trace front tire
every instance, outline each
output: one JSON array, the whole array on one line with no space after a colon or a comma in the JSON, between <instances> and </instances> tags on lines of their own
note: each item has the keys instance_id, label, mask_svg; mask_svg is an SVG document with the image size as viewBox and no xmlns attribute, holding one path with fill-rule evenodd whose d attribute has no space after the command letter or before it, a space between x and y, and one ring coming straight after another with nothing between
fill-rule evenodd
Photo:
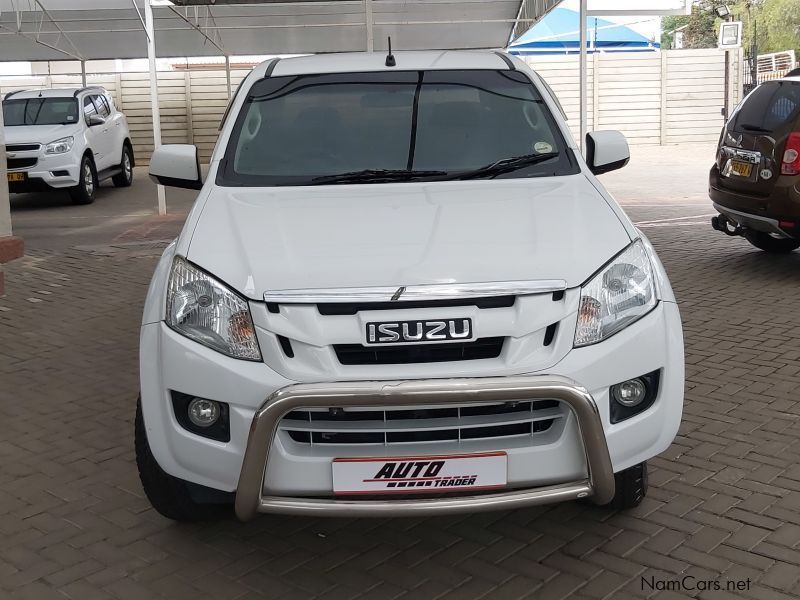
<instances>
[{"instance_id":1,"label":"front tire","mask_svg":"<svg viewBox=\"0 0 800 600\"><path fill-rule=\"evenodd\" d=\"M647 463L643 462L615 474L615 494L613 499L605 506L620 510L633 508L641 504L647 493L648 487L648 476Z\"/></svg>"},{"instance_id":2,"label":"front tire","mask_svg":"<svg viewBox=\"0 0 800 600\"><path fill-rule=\"evenodd\" d=\"M132 152L130 147L126 143L123 147L122 158L121 162L119 166L121 172L112 177L112 182L115 187L128 187L132 184L133 178L133 164L134 164Z\"/></svg>"},{"instance_id":3,"label":"front tire","mask_svg":"<svg viewBox=\"0 0 800 600\"><path fill-rule=\"evenodd\" d=\"M756 231L747 231L744 235L748 242L757 248L769 253L780 254L787 254L800 247L800 240L789 238L782 238L774 237L768 233Z\"/></svg>"},{"instance_id":4,"label":"front tire","mask_svg":"<svg viewBox=\"0 0 800 600\"><path fill-rule=\"evenodd\" d=\"M95 199L95 195L98 183L96 170L93 162L88 154L82 157L79 173L79 182L77 186L70 188L69 193L74 204L84 205L93 203Z\"/></svg>"},{"instance_id":5,"label":"front tire","mask_svg":"<svg viewBox=\"0 0 800 600\"><path fill-rule=\"evenodd\" d=\"M210 496L224 495L224 493L184 481L168 474L161 469L152 453L147 438L140 400L138 400L135 421L135 447L136 461L140 478L145 494L155 510L165 517L177 521L188 522L214 520L227 516L231 512L229 503L200 503L193 498L192 489L196 493L205 493Z\"/></svg>"}]
</instances>

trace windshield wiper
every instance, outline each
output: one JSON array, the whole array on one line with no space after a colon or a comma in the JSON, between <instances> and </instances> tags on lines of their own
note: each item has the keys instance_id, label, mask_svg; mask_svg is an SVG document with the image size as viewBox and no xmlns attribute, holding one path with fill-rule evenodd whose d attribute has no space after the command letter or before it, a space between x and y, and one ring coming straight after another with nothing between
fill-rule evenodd
<instances>
[{"instance_id":1,"label":"windshield wiper","mask_svg":"<svg viewBox=\"0 0 800 600\"><path fill-rule=\"evenodd\" d=\"M466 171L452 174L448 179L474 179L484 177L492 177L547 161L558 156L559 152L549 152L547 153L537 153L502 159L470 171Z\"/></svg>"},{"instance_id":2,"label":"windshield wiper","mask_svg":"<svg viewBox=\"0 0 800 600\"><path fill-rule=\"evenodd\" d=\"M360 183L395 182L412 180L417 178L436 177L447 175L445 171L418 170L398 169L367 169L363 170L315 177L310 181L312 185Z\"/></svg>"}]
</instances>

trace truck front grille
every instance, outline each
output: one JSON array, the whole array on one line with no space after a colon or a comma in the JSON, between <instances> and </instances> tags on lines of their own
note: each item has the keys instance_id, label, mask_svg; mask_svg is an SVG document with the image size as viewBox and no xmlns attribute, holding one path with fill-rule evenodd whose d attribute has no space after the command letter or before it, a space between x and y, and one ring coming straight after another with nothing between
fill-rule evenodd
<instances>
[{"instance_id":1,"label":"truck front grille","mask_svg":"<svg viewBox=\"0 0 800 600\"><path fill-rule=\"evenodd\" d=\"M35 143L29 143L27 144L7 144L6 147L7 152L22 152L37 151L41 148L41 144Z\"/></svg>"},{"instance_id":2,"label":"truck front grille","mask_svg":"<svg viewBox=\"0 0 800 600\"><path fill-rule=\"evenodd\" d=\"M365 346L358 344L335 344L334 349L341 365L380 365L461 361L498 358L502 350L505 337L491 337L463 343L421 344L412 344L392 346Z\"/></svg>"},{"instance_id":3,"label":"truck front grille","mask_svg":"<svg viewBox=\"0 0 800 600\"><path fill-rule=\"evenodd\" d=\"M565 416L561 404L553 399L451 407L385 408L336 408L292 411L280 422L279 429L286 432L293 441L304 444L347 445L385 445L443 442L457 442L483 439L533 437L550 429L556 420Z\"/></svg>"},{"instance_id":4,"label":"truck front grille","mask_svg":"<svg viewBox=\"0 0 800 600\"><path fill-rule=\"evenodd\" d=\"M35 166L38 160L36 157L31 157L27 158L7 158L7 166L8 170L24 169Z\"/></svg>"}]
</instances>

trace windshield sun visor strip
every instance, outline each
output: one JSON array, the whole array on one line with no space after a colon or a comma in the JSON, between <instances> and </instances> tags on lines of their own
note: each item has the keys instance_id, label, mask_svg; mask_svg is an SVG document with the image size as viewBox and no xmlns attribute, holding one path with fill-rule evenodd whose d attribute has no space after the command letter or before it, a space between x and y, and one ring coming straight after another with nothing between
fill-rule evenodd
<instances>
[{"instance_id":1,"label":"windshield sun visor strip","mask_svg":"<svg viewBox=\"0 0 800 600\"><path fill-rule=\"evenodd\" d=\"M503 61L511 71L515 71L516 69L514 65L512 60L504 53L500 51L496 51L495 54L503 60Z\"/></svg>"}]
</instances>

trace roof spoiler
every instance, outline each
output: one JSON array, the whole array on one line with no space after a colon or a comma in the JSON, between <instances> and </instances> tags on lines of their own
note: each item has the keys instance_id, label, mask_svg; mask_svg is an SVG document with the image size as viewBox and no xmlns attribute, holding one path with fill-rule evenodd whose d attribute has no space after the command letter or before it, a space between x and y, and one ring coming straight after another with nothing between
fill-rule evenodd
<instances>
[{"instance_id":1,"label":"roof spoiler","mask_svg":"<svg viewBox=\"0 0 800 600\"><path fill-rule=\"evenodd\" d=\"M78 95L87 91L93 90L97 90L103 92L104 94L107 90L101 86L89 86L78 89L74 92L73 97L77 97Z\"/></svg>"},{"instance_id":2,"label":"roof spoiler","mask_svg":"<svg viewBox=\"0 0 800 600\"><path fill-rule=\"evenodd\" d=\"M10 92L6 94L2 101L4 101L10 98L14 95L21 92L25 92L29 90L20 89L22 90L15 90Z\"/></svg>"}]
</instances>

